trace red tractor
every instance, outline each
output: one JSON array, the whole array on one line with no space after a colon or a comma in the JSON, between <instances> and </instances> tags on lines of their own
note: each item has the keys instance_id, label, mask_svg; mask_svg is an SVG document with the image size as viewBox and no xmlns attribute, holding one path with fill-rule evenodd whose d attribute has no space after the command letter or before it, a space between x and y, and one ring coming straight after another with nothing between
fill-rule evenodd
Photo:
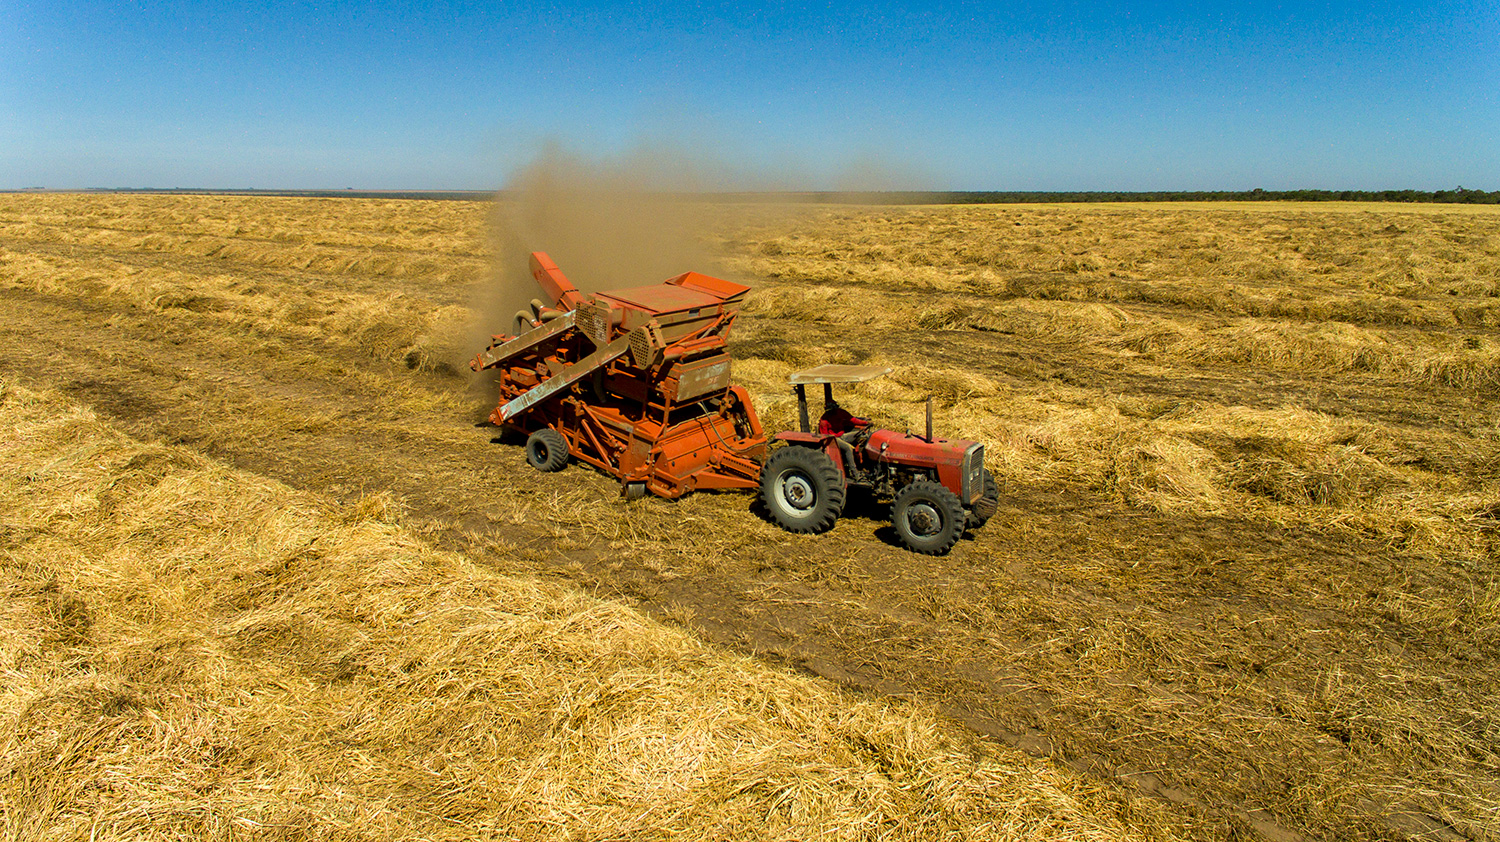
<instances>
[{"instance_id":1,"label":"red tractor","mask_svg":"<svg viewBox=\"0 0 1500 842\"><path fill-rule=\"evenodd\" d=\"M824 365L790 375L798 400L800 430L778 433L772 438L787 445L772 452L760 471L760 496L773 521L793 533L820 533L830 530L843 511L849 485L867 487L880 497L892 499L892 522L902 543L913 551L933 555L947 554L965 530L981 528L998 509L998 490L992 475L983 465L984 448L980 442L934 438L932 430L932 404L928 400L925 436L873 428L869 420L852 416L833 400L832 383L859 383L891 372L889 367ZM815 432L810 427L805 385L824 385L824 410Z\"/></svg>"}]
</instances>

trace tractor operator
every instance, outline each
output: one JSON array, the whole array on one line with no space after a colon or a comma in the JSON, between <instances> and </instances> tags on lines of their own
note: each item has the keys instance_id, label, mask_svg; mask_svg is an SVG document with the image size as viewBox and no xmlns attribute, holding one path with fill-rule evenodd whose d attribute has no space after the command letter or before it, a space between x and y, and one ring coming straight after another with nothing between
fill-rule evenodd
<instances>
[{"instance_id":1,"label":"tractor operator","mask_svg":"<svg viewBox=\"0 0 1500 842\"><path fill-rule=\"evenodd\" d=\"M818 422L817 431L820 435L836 435L835 442L839 449L844 462L846 472L852 474L859 473L859 463L855 458L855 447L862 446L872 432L871 419L854 416L830 398L826 402L825 409Z\"/></svg>"}]
</instances>

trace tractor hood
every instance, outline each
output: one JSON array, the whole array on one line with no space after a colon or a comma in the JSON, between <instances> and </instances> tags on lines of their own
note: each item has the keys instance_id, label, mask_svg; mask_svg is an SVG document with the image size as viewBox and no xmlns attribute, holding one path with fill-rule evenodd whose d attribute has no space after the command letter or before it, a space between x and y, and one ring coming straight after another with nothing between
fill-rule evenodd
<instances>
[{"instance_id":1,"label":"tractor hood","mask_svg":"<svg viewBox=\"0 0 1500 842\"><path fill-rule=\"evenodd\" d=\"M974 503L983 493L984 448L981 443L969 440L935 438L929 441L921 436L889 430L877 430L871 434L865 448L869 459L920 469L935 467L941 483L958 492L961 499L966 505Z\"/></svg>"}]
</instances>

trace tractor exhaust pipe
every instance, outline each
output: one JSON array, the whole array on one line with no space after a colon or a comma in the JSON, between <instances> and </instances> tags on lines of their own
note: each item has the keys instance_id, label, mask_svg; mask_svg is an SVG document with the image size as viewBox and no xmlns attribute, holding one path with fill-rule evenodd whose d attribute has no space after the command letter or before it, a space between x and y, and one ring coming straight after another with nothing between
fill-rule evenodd
<instances>
[{"instance_id":1,"label":"tractor exhaust pipe","mask_svg":"<svg viewBox=\"0 0 1500 842\"><path fill-rule=\"evenodd\" d=\"M933 399L930 394L926 401L926 408L925 419L926 421L925 438L928 443L932 442L934 438L933 427L934 429Z\"/></svg>"}]
</instances>

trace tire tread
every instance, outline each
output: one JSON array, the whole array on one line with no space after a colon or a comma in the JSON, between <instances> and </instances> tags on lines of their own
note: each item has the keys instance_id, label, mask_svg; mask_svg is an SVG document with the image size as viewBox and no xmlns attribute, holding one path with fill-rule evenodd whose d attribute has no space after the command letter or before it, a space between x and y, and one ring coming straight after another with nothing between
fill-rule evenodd
<instances>
[{"instance_id":1,"label":"tire tread","mask_svg":"<svg viewBox=\"0 0 1500 842\"><path fill-rule=\"evenodd\" d=\"M775 450L763 465L760 480L761 501L774 521L786 531L799 534L819 534L830 530L842 512L846 499L846 492L843 475L827 454L813 448L795 445ZM797 519L786 518L780 508L772 499L776 477L789 468L797 468L807 475L815 487L819 502L811 517Z\"/></svg>"},{"instance_id":2,"label":"tire tread","mask_svg":"<svg viewBox=\"0 0 1500 842\"><path fill-rule=\"evenodd\" d=\"M528 438L526 445L526 456L528 463L538 470L545 472L555 472L561 470L567 463L569 456L568 443L561 433L550 427L544 427L532 433ZM537 451L538 444L545 452L545 458L541 458Z\"/></svg>"},{"instance_id":3,"label":"tire tread","mask_svg":"<svg viewBox=\"0 0 1500 842\"><path fill-rule=\"evenodd\" d=\"M984 490L980 501L976 502L967 514L967 528L972 530L982 528L994 514L997 510L999 498L998 486L992 474L988 469L983 469Z\"/></svg>"},{"instance_id":4,"label":"tire tread","mask_svg":"<svg viewBox=\"0 0 1500 842\"><path fill-rule=\"evenodd\" d=\"M941 484L928 480L916 480L898 490L892 505L892 522L903 544L912 551L933 556L948 554L965 529L968 515L957 495ZM904 515L906 510L916 500L925 500L933 504L944 518L943 528L934 536L917 536L909 531Z\"/></svg>"}]
</instances>

